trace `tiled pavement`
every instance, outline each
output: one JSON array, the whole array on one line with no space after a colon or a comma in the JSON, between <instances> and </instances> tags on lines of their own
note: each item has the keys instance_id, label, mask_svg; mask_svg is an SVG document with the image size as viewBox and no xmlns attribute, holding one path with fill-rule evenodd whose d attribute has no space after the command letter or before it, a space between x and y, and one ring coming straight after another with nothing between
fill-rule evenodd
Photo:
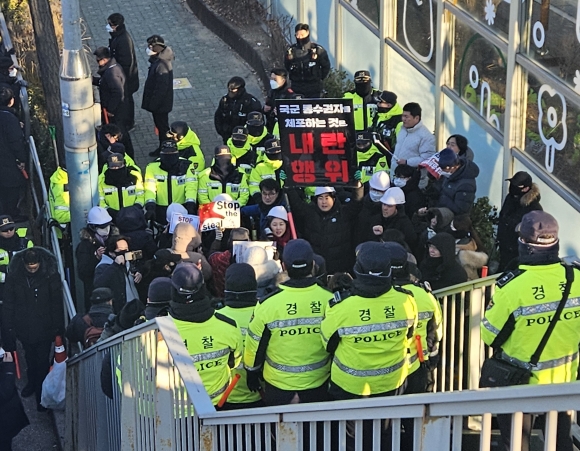
<instances>
[{"instance_id":1,"label":"tiled pavement","mask_svg":"<svg viewBox=\"0 0 580 451\"><path fill-rule=\"evenodd\" d=\"M137 162L142 168L153 159L147 154L156 148L158 142L154 130L151 114L141 109L142 90L147 73L146 39L153 34L160 34L175 53L174 78L187 78L192 87L174 90L174 107L169 121L184 120L200 137L202 149L207 157L212 154L215 146L221 143L221 138L216 134L213 123L213 116L219 100L227 91L226 83L233 75L242 76L246 81L247 90L263 102L263 96L259 80L250 67L229 47L203 26L187 7L186 3L178 0L93 0L81 2L81 11L86 24L85 42L93 50L100 45L107 46L109 35L105 30L107 16L117 11L125 16L125 23L135 43L140 79L140 89L134 96L136 107L136 129L131 133ZM90 60L92 69L96 73L96 63L91 55Z\"/></svg>"}]
</instances>

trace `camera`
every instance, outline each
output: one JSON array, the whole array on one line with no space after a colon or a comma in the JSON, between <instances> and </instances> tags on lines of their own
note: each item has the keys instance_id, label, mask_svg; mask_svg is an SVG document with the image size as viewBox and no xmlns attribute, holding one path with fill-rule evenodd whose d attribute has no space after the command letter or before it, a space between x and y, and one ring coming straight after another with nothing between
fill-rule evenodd
<instances>
[{"instance_id":1,"label":"camera","mask_svg":"<svg viewBox=\"0 0 580 451\"><path fill-rule=\"evenodd\" d=\"M140 259L143 257L143 253L141 250L126 252L124 256L124 257L126 261L135 261Z\"/></svg>"}]
</instances>

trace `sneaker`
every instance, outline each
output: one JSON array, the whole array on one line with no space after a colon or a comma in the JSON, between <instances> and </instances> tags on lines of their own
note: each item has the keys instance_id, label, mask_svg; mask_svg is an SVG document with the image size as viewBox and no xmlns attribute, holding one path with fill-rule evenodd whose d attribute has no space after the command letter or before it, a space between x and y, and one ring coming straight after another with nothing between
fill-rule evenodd
<instances>
[{"instance_id":1,"label":"sneaker","mask_svg":"<svg viewBox=\"0 0 580 451\"><path fill-rule=\"evenodd\" d=\"M22 390L21 392L21 396L24 398L27 398L31 396L35 393L34 387L30 385L26 385Z\"/></svg>"},{"instance_id":2,"label":"sneaker","mask_svg":"<svg viewBox=\"0 0 580 451\"><path fill-rule=\"evenodd\" d=\"M161 148L160 150L160 147L155 150L151 152L149 152L149 156L154 157L156 158L160 156Z\"/></svg>"}]
</instances>

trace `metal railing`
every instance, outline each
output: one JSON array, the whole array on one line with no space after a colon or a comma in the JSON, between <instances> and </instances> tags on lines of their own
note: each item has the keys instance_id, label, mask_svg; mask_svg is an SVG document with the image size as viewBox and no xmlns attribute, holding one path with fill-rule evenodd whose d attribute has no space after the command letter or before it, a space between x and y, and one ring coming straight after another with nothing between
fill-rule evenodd
<instances>
[{"instance_id":1,"label":"metal railing","mask_svg":"<svg viewBox=\"0 0 580 451\"><path fill-rule=\"evenodd\" d=\"M490 450L492 442L498 442L498 431L492 431L492 414L513 414L512 449L520 449L522 412L548 413L543 450L554 450L557 413L576 409L580 404L580 383L511 387L500 389L453 392L281 406L237 411L217 412L212 405L182 340L170 317L150 321L100 343L69 360L67 375L67 430L65 441L67 451L103 450L112 451L130 449L163 451L168 450L212 451L249 450L378 450L388 442L394 450L448 450L473 449ZM464 426L473 417L480 419L480 431L466 433ZM107 398L100 390L101 379L112 393L112 399ZM111 368L106 378L101 376L103 364ZM413 430L411 439L401 432L401 425L408 431Z\"/></svg>"}]
</instances>

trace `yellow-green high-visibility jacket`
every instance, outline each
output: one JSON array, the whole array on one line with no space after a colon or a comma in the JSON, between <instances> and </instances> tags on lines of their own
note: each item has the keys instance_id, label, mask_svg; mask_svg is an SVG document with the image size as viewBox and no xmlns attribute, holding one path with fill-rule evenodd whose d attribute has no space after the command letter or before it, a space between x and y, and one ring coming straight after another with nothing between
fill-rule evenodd
<instances>
[{"instance_id":1,"label":"yellow-green high-visibility jacket","mask_svg":"<svg viewBox=\"0 0 580 451\"><path fill-rule=\"evenodd\" d=\"M133 167L140 170L140 168L130 156L126 154L124 154L124 158L125 166L128 167ZM105 172L108 168L108 163L105 162L101 171L101 174Z\"/></svg>"},{"instance_id":2,"label":"yellow-green high-visibility jacket","mask_svg":"<svg viewBox=\"0 0 580 451\"><path fill-rule=\"evenodd\" d=\"M200 146L201 143L199 137L190 127L187 133L181 140L176 143L177 148L181 156L191 161L193 170L198 173L205 169L205 158Z\"/></svg>"},{"instance_id":3,"label":"yellow-green high-visibility jacket","mask_svg":"<svg viewBox=\"0 0 580 451\"><path fill-rule=\"evenodd\" d=\"M398 287L394 287L387 292L375 298L366 298L356 295L344 298L337 294L330 302L321 325L321 333L322 341L328 351L334 353L331 371L331 381L349 393L362 396L384 393L398 388L404 383L408 374L407 358L409 342L417 323L417 307L411 293Z\"/></svg>"},{"instance_id":4,"label":"yellow-green high-visibility jacket","mask_svg":"<svg viewBox=\"0 0 580 451\"><path fill-rule=\"evenodd\" d=\"M232 370L232 377L239 373L240 379L233 390L230 394L227 400L228 403L253 403L259 401L261 398L259 393L250 391L247 386L247 374L242 362ZM254 310L254 306L251 306L239 308L233 308L229 306L225 306L218 312L234 320L240 330L243 339L245 339L249 322Z\"/></svg>"},{"instance_id":5,"label":"yellow-green high-visibility jacket","mask_svg":"<svg viewBox=\"0 0 580 451\"><path fill-rule=\"evenodd\" d=\"M419 336L423 353L424 362L428 360L430 355L435 356L438 352L438 344L442 338L443 334L442 325L442 315L440 303L428 290L421 286L410 283L401 287L413 293L418 313L418 322L413 336L409 342L409 374L411 374L419 368L421 362L418 355L417 340L417 336Z\"/></svg>"},{"instance_id":6,"label":"yellow-green high-visibility jacket","mask_svg":"<svg viewBox=\"0 0 580 451\"><path fill-rule=\"evenodd\" d=\"M387 113L379 113L375 116L372 131L377 132L380 136L383 143L387 143L392 151L394 151L397 136L402 126L402 117L403 109L397 102Z\"/></svg>"},{"instance_id":7,"label":"yellow-green high-visibility jacket","mask_svg":"<svg viewBox=\"0 0 580 451\"><path fill-rule=\"evenodd\" d=\"M4 283L6 278L7 269L11 258L13 254L22 250L33 247L34 243L26 238L27 228L20 228L16 230L15 235L12 239L18 241L17 249L12 250L10 251L6 249L0 248L0 284Z\"/></svg>"},{"instance_id":8,"label":"yellow-green high-visibility jacket","mask_svg":"<svg viewBox=\"0 0 580 451\"><path fill-rule=\"evenodd\" d=\"M249 192L246 174L242 168L234 169L227 179L222 182L212 176L212 167L209 167L199 174L199 178L197 192L199 205L203 205L212 202L217 195L224 193L228 194L242 206L245 206L249 198Z\"/></svg>"},{"instance_id":9,"label":"yellow-green high-visibility jacket","mask_svg":"<svg viewBox=\"0 0 580 451\"><path fill-rule=\"evenodd\" d=\"M231 370L229 364L233 363L233 367L238 366L241 360L243 343L240 331L236 325L235 321L219 313L215 312L206 322L192 322L180 320L173 318L176 327L186 347L201 378L205 388L214 405L218 403L222 395L229 385L231 377Z\"/></svg>"},{"instance_id":10,"label":"yellow-green high-visibility jacket","mask_svg":"<svg viewBox=\"0 0 580 451\"><path fill-rule=\"evenodd\" d=\"M498 342L493 342L508 322L508 328L501 333L504 337L511 331L506 341L500 344L504 358L516 364L529 363L557 309L566 282L565 269L560 263L542 265L520 265L517 269L502 274L496 282L496 289L481 324L481 336L485 343L498 349ZM576 380L578 369L578 351L580 340L580 271L574 269L575 278L567 301L560 318L547 342L536 367L532 368L531 384L545 384L567 382Z\"/></svg>"},{"instance_id":11,"label":"yellow-green high-visibility jacket","mask_svg":"<svg viewBox=\"0 0 580 451\"><path fill-rule=\"evenodd\" d=\"M275 180L277 177L276 171L282 167L283 161L281 160L269 160L268 158L264 158L261 162L257 164L255 168L253 168L249 177L249 192L251 197L257 192L259 192L259 185L262 180L270 178ZM283 186L285 181L279 180L280 185Z\"/></svg>"},{"instance_id":12,"label":"yellow-green high-visibility jacket","mask_svg":"<svg viewBox=\"0 0 580 451\"><path fill-rule=\"evenodd\" d=\"M144 190L141 172L135 168L130 168L129 174L132 176L132 181L128 181L125 186L119 187L112 185L106 184L106 172L99 175L98 183L99 195L100 200L99 205L104 208L118 211L122 208L137 204L144 206Z\"/></svg>"},{"instance_id":13,"label":"yellow-green high-visibility jacket","mask_svg":"<svg viewBox=\"0 0 580 451\"><path fill-rule=\"evenodd\" d=\"M50 178L49 199L50 211L51 217L56 220L60 224L65 224L70 223L70 196L68 186L68 174L66 170L60 167L59 166Z\"/></svg>"},{"instance_id":14,"label":"yellow-green high-visibility jacket","mask_svg":"<svg viewBox=\"0 0 580 451\"><path fill-rule=\"evenodd\" d=\"M278 290L262 300L255 308L254 315L249 324L244 349L244 365L248 371L256 371L263 367L263 377L266 382L282 390L303 390L320 387L329 377L330 359L320 339L320 323L324 315L325 307L331 294L317 284L314 278L292 279L280 285Z\"/></svg>"},{"instance_id":15,"label":"yellow-green high-visibility jacket","mask_svg":"<svg viewBox=\"0 0 580 451\"><path fill-rule=\"evenodd\" d=\"M252 150L252 146L249 140L240 148L235 146L231 137L227 140L227 144L232 154L232 163L238 168L243 169L245 173L249 176L252 169L256 163L256 158L255 154Z\"/></svg>"},{"instance_id":16,"label":"yellow-green high-visibility jacket","mask_svg":"<svg viewBox=\"0 0 580 451\"><path fill-rule=\"evenodd\" d=\"M361 184L369 181L373 174L380 171L388 171L389 169L388 163L386 157L379 151L375 145L373 145L365 152L357 152L357 164L358 168L361 172Z\"/></svg>"},{"instance_id":17,"label":"yellow-green high-visibility jacket","mask_svg":"<svg viewBox=\"0 0 580 451\"><path fill-rule=\"evenodd\" d=\"M353 101L354 118L356 131L363 131L369 129L373 123L373 119L377 111L376 103L373 102L365 104L363 98L354 91L344 93L343 98L351 98ZM376 97L380 94L379 91L373 90L372 97Z\"/></svg>"},{"instance_id":18,"label":"yellow-green high-visibility jacket","mask_svg":"<svg viewBox=\"0 0 580 451\"><path fill-rule=\"evenodd\" d=\"M145 173L145 204L153 202L160 206L167 206L173 202L183 204L187 202L196 202L197 196L197 176L191 165L190 161L186 159L180 158L180 167L176 174L170 175L160 167L161 161L157 160L148 164Z\"/></svg>"}]
</instances>

